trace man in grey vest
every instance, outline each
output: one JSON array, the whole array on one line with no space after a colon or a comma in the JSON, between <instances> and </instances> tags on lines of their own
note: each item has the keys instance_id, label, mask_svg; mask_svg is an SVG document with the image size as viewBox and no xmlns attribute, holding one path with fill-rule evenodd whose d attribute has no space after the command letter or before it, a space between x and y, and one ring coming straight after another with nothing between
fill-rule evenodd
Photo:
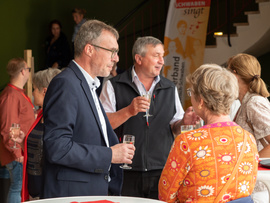
<instances>
[{"instance_id":1,"label":"man in grey vest","mask_svg":"<svg viewBox=\"0 0 270 203\"><path fill-rule=\"evenodd\" d=\"M177 90L174 83L159 75L164 63L164 48L161 41L153 37L144 37L138 38L134 44L132 54L135 65L125 72L109 80L104 86L100 98L106 113L113 128L121 141L124 134L130 134L135 136L135 142L136 152L132 161L132 170L124 170L124 179L122 195L158 199L158 182L163 168L165 164L172 144L174 140L174 135L180 134L180 126L183 124L195 124L197 118L190 106L185 114L181 105ZM147 91L151 96L151 101L141 95L146 95ZM145 116L147 108L151 116Z\"/></svg>"}]
</instances>

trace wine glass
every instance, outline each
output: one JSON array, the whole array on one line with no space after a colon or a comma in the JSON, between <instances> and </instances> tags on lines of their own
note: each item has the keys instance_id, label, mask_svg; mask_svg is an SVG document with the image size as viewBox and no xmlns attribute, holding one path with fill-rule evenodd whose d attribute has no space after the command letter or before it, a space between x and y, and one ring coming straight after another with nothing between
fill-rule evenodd
<instances>
[{"instance_id":1,"label":"wine glass","mask_svg":"<svg viewBox=\"0 0 270 203\"><path fill-rule=\"evenodd\" d=\"M199 120L201 121L196 121L196 123L197 124L193 125L193 129L195 129L193 130L201 128L203 125L203 120Z\"/></svg>"},{"instance_id":2,"label":"wine glass","mask_svg":"<svg viewBox=\"0 0 270 203\"><path fill-rule=\"evenodd\" d=\"M148 99L149 103L150 106L151 102L151 93L148 91L142 95L144 98ZM149 110L151 109L147 109L146 112L147 113L143 116L148 118L149 116L153 116L149 114Z\"/></svg>"},{"instance_id":3,"label":"wine glass","mask_svg":"<svg viewBox=\"0 0 270 203\"><path fill-rule=\"evenodd\" d=\"M13 139L15 139L19 136L20 132L20 124L14 123L13 122L10 128L11 135ZM9 148L15 149L18 149L16 145L16 141L14 141L14 145Z\"/></svg>"},{"instance_id":4,"label":"wine glass","mask_svg":"<svg viewBox=\"0 0 270 203\"><path fill-rule=\"evenodd\" d=\"M135 142L135 136L133 135L124 135L123 139L123 143L128 144L133 144L134 146ZM121 167L120 165L120 168L125 169L132 169L132 167L125 163L125 165L124 163Z\"/></svg>"},{"instance_id":5,"label":"wine glass","mask_svg":"<svg viewBox=\"0 0 270 203\"><path fill-rule=\"evenodd\" d=\"M189 131L193 130L193 125L181 125L181 134Z\"/></svg>"}]
</instances>

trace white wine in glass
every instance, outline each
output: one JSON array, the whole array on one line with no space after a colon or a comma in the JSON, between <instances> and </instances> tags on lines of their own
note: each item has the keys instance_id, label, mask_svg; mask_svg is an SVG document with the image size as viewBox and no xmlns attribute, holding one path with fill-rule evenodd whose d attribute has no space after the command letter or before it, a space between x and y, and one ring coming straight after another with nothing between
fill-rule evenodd
<instances>
[{"instance_id":1,"label":"white wine in glass","mask_svg":"<svg viewBox=\"0 0 270 203\"><path fill-rule=\"evenodd\" d=\"M123 143L128 144L133 144L134 146L135 142L135 136L133 135L124 135L123 138ZM126 164L121 165L120 168L125 169L132 169L132 167L125 163Z\"/></svg>"},{"instance_id":2,"label":"white wine in glass","mask_svg":"<svg viewBox=\"0 0 270 203\"><path fill-rule=\"evenodd\" d=\"M20 124L14 123L13 122L10 128L12 138L16 139L19 135L20 133ZM9 148L15 149L18 149L16 145L16 141L14 141L14 145Z\"/></svg>"},{"instance_id":3,"label":"white wine in glass","mask_svg":"<svg viewBox=\"0 0 270 203\"><path fill-rule=\"evenodd\" d=\"M144 97L147 99L148 99L149 103L150 106L151 104L151 93L147 91L147 92L142 95ZM153 116L149 114L149 110L151 109L147 109L146 112L147 113L143 116L146 117Z\"/></svg>"},{"instance_id":4,"label":"white wine in glass","mask_svg":"<svg viewBox=\"0 0 270 203\"><path fill-rule=\"evenodd\" d=\"M193 130L193 125L181 125L181 134L189 131Z\"/></svg>"}]
</instances>

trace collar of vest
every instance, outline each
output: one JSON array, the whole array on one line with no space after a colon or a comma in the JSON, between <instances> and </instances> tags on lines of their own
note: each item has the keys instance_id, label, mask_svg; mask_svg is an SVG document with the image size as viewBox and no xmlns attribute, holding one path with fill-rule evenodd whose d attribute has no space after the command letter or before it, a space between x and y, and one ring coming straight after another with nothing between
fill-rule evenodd
<instances>
[{"instance_id":1,"label":"collar of vest","mask_svg":"<svg viewBox=\"0 0 270 203\"><path fill-rule=\"evenodd\" d=\"M128 70L121 74L116 76L117 77L112 78L113 81L114 79L116 83L123 83L127 84L132 87L138 92L136 85L132 82L132 77L131 70L132 72L132 68L131 66ZM157 84L155 88L155 90L160 89L164 89L174 87L174 83L167 79L162 76L160 76L160 80Z\"/></svg>"}]
</instances>

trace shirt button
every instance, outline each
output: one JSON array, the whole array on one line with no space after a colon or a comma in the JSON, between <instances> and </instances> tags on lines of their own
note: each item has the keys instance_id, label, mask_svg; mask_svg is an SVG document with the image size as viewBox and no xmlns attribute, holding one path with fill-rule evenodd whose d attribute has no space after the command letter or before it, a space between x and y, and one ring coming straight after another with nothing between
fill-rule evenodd
<instances>
[{"instance_id":1,"label":"shirt button","mask_svg":"<svg viewBox=\"0 0 270 203\"><path fill-rule=\"evenodd\" d=\"M104 178L106 180L108 180L108 175L105 175Z\"/></svg>"}]
</instances>

